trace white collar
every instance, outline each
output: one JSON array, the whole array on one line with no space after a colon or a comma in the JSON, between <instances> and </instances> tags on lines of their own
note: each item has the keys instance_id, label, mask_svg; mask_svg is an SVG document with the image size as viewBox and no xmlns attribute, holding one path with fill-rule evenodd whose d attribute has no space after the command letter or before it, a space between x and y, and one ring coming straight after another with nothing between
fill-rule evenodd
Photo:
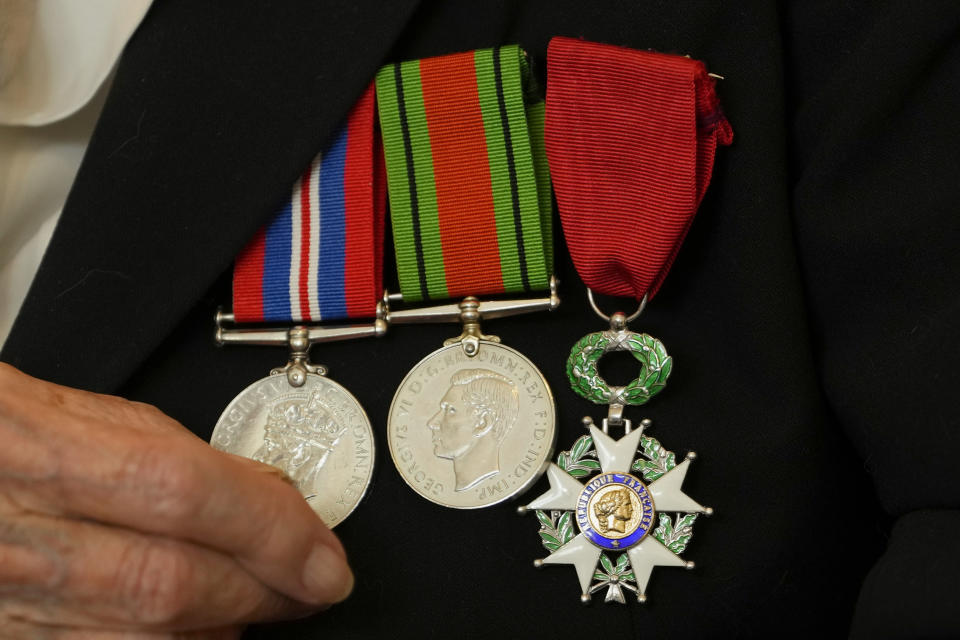
<instances>
[{"instance_id":1,"label":"white collar","mask_svg":"<svg viewBox=\"0 0 960 640\"><path fill-rule=\"evenodd\" d=\"M123 48L147 12L152 0L0 0L0 23L6 23L7 28L0 28L0 54L4 59L4 68L0 74L0 125L41 126L64 119L83 107L93 96L112 70Z\"/></svg>"}]
</instances>

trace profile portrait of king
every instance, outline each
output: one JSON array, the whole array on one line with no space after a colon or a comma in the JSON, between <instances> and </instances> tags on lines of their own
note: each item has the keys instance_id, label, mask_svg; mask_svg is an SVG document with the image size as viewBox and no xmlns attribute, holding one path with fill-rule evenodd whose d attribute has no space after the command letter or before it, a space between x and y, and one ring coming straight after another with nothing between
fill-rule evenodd
<instances>
[{"instance_id":1,"label":"profile portrait of king","mask_svg":"<svg viewBox=\"0 0 960 640\"><path fill-rule=\"evenodd\" d=\"M451 375L449 387L441 399L439 409L426 424L431 432L435 456L452 461L455 478L455 491L465 491L500 471L500 447L516 421L519 410L519 395L515 384L507 377L486 369L465 369Z\"/></svg>"},{"instance_id":2,"label":"profile portrait of king","mask_svg":"<svg viewBox=\"0 0 960 640\"><path fill-rule=\"evenodd\" d=\"M313 492L316 478L347 429L339 425L323 405L320 390L315 390L305 402L302 398L286 399L276 403L269 409L262 446L252 455L253 459L273 466L285 472L295 485L304 495Z\"/></svg>"}]
</instances>

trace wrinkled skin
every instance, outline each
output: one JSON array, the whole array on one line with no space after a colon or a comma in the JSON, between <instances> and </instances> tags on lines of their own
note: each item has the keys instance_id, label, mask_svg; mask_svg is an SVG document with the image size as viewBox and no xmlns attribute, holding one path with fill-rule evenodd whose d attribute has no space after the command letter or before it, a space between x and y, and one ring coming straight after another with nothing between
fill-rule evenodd
<instances>
[{"instance_id":1,"label":"wrinkled skin","mask_svg":"<svg viewBox=\"0 0 960 640\"><path fill-rule=\"evenodd\" d=\"M110 639L157 638L237 638L246 623L302 616L346 598L354 583L342 546L300 496L272 467L216 451L154 407L38 381L0 362L0 638Z\"/></svg>"}]
</instances>

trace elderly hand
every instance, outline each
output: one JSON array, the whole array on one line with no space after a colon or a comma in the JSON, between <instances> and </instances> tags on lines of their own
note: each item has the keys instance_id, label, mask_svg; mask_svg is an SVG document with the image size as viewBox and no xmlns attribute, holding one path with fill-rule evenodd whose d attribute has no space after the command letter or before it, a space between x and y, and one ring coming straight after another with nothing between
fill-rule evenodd
<instances>
[{"instance_id":1,"label":"elderly hand","mask_svg":"<svg viewBox=\"0 0 960 640\"><path fill-rule=\"evenodd\" d=\"M282 481L271 467L216 451L153 406L50 384L30 377L0 362L0 638L85 638L236 637L245 623L300 616L347 597L354 582L341 545L293 487Z\"/></svg>"}]
</instances>

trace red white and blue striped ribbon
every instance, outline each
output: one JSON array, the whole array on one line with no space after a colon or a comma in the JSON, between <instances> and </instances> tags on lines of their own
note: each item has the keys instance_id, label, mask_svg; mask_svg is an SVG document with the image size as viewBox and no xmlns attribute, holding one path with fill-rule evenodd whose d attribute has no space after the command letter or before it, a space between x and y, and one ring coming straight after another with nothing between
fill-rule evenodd
<instances>
[{"instance_id":1,"label":"red white and blue striped ribbon","mask_svg":"<svg viewBox=\"0 0 960 640\"><path fill-rule=\"evenodd\" d=\"M345 123L334 136L329 146L318 155L294 185L291 195L271 222L259 231L238 257L234 269L233 294L233 313L236 322L302 322L336 320L374 316L382 291L382 249L385 201L381 153L374 126L375 108L374 89L371 85L351 110Z\"/></svg>"}]
</instances>

